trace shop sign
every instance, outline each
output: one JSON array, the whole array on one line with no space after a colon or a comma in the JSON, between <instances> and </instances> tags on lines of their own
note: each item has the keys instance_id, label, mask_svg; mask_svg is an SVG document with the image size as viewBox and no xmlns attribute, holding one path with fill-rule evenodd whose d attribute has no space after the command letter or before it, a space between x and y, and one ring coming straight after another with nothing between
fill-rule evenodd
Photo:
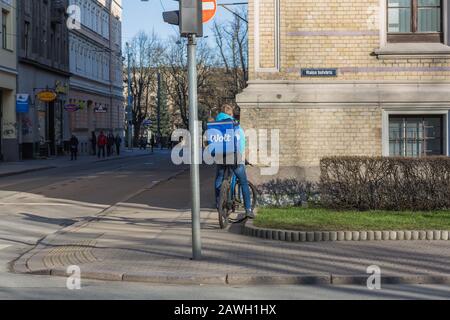
<instances>
[{"instance_id":1,"label":"shop sign","mask_svg":"<svg viewBox=\"0 0 450 320\"><path fill-rule=\"evenodd\" d=\"M19 113L28 113L29 111L29 94L17 94L16 99L16 112Z\"/></svg>"},{"instance_id":2,"label":"shop sign","mask_svg":"<svg viewBox=\"0 0 450 320\"><path fill-rule=\"evenodd\" d=\"M38 93L37 96L38 99L43 102L51 102L57 99L57 95L55 92L51 91L42 91Z\"/></svg>"},{"instance_id":3,"label":"shop sign","mask_svg":"<svg viewBox=\"0 0 450 320\"><path fill-rule=\"evenodd\" d=\"M86 102L84 101L79 101L78 104L79 109L81 110L85 109L86 105Z\"/></svg>"},{"instance_id":4,"label":"shop sign","mask_svg":"<svg viewBox=\"0 0 450 320\"><path fill-rule=\"evenodd\" d=\"M107 108L102 106L98 106L94 108L94 112L97 113L107 113Z\"/></svg>"},{"instance_id":5,"label":"shop sign","mask_svg":"<svg viewBox=\"0 0 450 320\"><path fill-rule=\"evenodd\" d=\"M65 110L69 112L74 112L79 110L80 109L79 105L75 104L66 104L64 107Z\"/></svg>"},{"instance_id":6,"label":"shop sign","mask_svg":"<svg viewBox=\"0 0 450 320\"><path fill-rule=\"evenodd\" d=\"M68 91L67 84L62 84L61 82L57 81L55 87L55 92L58 94L67 94Z\"/></svg>"}]
</instances>

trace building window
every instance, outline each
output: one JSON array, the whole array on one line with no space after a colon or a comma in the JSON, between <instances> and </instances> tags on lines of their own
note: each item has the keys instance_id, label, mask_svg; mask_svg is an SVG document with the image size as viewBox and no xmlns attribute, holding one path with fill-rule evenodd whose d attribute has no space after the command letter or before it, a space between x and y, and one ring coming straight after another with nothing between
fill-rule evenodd
<instances>
[{"instance_id":1,"label":"building window","mask_svg":"<svg viewBox=\"0 0 450 320\"><path fill-rule=\"evenodd\" d=\"M2 10L2 26L1 30L2 40L2 48L5 49L9 49L8 36L8 35L10 31L8 27L9 21L9 12L5 10Z\"/></svg>"},{"instance_id":2,"label":"building window","mask_svg":"<svg viewBox=\"0 0 450 320\"><path fill-rule=\"evenodd\" d=\"M444 155L444 143L443 138L444 134L443 129L443 116L436 115L430 116L396 116L398 115L389 117L389 156L403 156L414 157L440 155Z\"/></svg>"},{"instance_id":3,"label":"building window","mask_svg":"<svg viewBox=\"0 0 450 320\"><path fill-rule=\"evenodd\" d=\"M388 42L443 42L442 4L442 0L387 0L387 6L388 10L387 15Z\"/></svg>"},{"instance_id":4,"label":"building window","mask_svg":"<svg viewBox=\"0 0 450 320\"><path fill-rule=\"evenodd\" d=\"M26 21L24 24L24 31L23 42L22 46L24 51L25 51L25 55L27 58L29 51L29 37L30 27L30 23Z\"/></svg>"}]
</instances>

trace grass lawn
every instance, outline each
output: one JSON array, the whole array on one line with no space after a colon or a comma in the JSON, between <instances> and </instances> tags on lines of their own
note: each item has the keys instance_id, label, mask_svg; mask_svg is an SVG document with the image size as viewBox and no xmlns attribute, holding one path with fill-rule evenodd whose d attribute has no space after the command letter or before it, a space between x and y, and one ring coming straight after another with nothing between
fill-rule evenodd
<instances>
[{"instance_id":1,"label":"grass lawn","mask_svg":"<svg viewBox=\"0 0 450 320\"><path fill-rule=\"evenodd\" d=\"M263 228L282 229L300 231L356 231L371 230L375 231L390 230L450 230L450 211L423 212L401 211L403 212L383 211L369 211L365 212L353 211L336 211L318 208L289 208L283 209L267 208L263 208L258 210L258 214L254 222L256 226Z\"/></svg>"}]
</instances>

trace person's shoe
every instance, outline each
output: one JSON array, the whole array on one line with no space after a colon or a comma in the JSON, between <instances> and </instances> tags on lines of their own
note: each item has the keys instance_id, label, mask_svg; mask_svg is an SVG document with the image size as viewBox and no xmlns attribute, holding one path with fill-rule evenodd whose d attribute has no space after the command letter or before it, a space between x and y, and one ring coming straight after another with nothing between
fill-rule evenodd
<instances>
[{"instance_id":1,"label":"person's shoe","mask_svg":"<svg viewBox=\"0 0 450 320\"><path fill-rule=\"evenodd\" d=\"M252 210L248 210L247 212L246 210L246 217L249 219L254 219L255 217L255 215L253 211Z\"/></svg>"}]
</instances>

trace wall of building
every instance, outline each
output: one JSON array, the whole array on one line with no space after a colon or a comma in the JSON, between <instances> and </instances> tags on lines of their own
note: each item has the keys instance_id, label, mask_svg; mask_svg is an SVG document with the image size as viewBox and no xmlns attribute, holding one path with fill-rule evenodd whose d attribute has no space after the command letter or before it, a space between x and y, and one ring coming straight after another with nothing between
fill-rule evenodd
<instances>
[{"instance_id":1,"label":"wall of building","mask_svg":"<svg viewBox=\"0 0 450 320\"><path fill-rule=\"evenodd\" d=\"M36 68L32 65L24 63L20 63L18 67L19 74L18 93L30 93L30 109L28 113L24 114L18 114L20 126L20 137L19 141L21 148L22 157L27 159L38 156L41 141L47 140L44 118L49 117L49 103L41 102L37 97L37 93L48 88L55 88L58 83L68 83L68 77L64 74L59 74L46 69ZM64 127L68 125L63 108L67 101L67 94L58 94L55 104L55 108L58 115L54 124L55 128L55 140L57 143L57 148L61 153L64 146L64 140L69 138L64 136Z\"/></svg>"},{"instance_id":2,"label":"wall of building","mask_svg":"<svg viewBox=\"0 0 450 320\"><path fill-rule=\"evenodd\" d=\"M69 82L68 28L66 26L65 12L68 4L68 0L55 1L33 0L35 1L19 0L17 4L18 12L18 46L18 82L17 93L30 95L30 109L28 113L18 115L19 139L21 158L32 158L39 157L42 150L50 150L50 154L63 154L64 144L68 137L64 129L67 122L67 117L63 108L67 100L67 93ZM37 93L47 90L58 91L57 98L53 103L45 103L38 100ZM52 147L41 149L41 143L51 141ZM54 116L50 116L52 111L54 107Z\"/></svg>"},{"instance_id":3,"label":"wall of building","mask_svg":"<svg viewBox=\"0 0 450 320\"><path fill-rule=\"evenodd\" d=\"M374 54L387 48L392 49L386 42L385 18L386 10L385 0L373 0L363 1L353 0L335 1L319 0L315 1L299 0L249 0L250 39L250 79L285 80L302 80L300 72L301 68L338 68L338 76L335 80L448 80L450 75L450 51L448 46L433 44L418 44L413 47L406 45L396 45L400 54L386 57L378 56ZM411 54L401 54L400 51L411 51ZM323 79L308 79L308 81L323 81ZM450 35L447 23L446 37Z\"/></svg>"},{"instance_id":4,"label":"wall of building","mask_svg":"<svg viewBox=\"0 0 450 320\"><path fill-rule=\"evenodd\" d=\"M122 6L122 0L111 0L110 35L111 63L112 102L111 100L112 111L110 116L111 126L115 132L121 135L124 141L125 133L124 128L125 120L124 89L123 77L122 42L122 15L123 11Z\"/></svg>"},{"instance_id":5,"label":"wall of building","mask_svg":"<svg viewBox=\"0 0 450 320\"><path fill-rule=\"evenodd\" d=\"M77 136L81 144L81 153L90 153L84 146L89 144L92 130L98 134L101 131L123 134L123 121L119 118L123 108L123 96L121 48L121 20L122 10L120 2L109 0L98 1L94 0L70 0L71 5L78 5L81 9L81 29L70 30L70 66L72 74L71 81L69 103L81 104L86 107L75 112L70 112L70 131ZM107 109L106 113L98 113L94 111L100 106Z\"/></svg>"},{"instance_id":6,"label":"wall of building","mask_svg":"<svg viewBox=\"0 0 450 320\"><path fill-rule=\"evenodd\" d=\"M57 72L69 72L68 40L68 29L66 26L65 12L68 4L67 0L56 1L34 0L36 1L18 0L18 33L20 41L19 46L19 62L34 64L37 66L55 70Z\"/></svg>"},{"instance_id":7,"label":"wall of building","mask_svg":"<svg viewBox=\"0 0 450 320\"><path fill-rule=\"evenodd\" d=\"M445 145L449 144L448 116L450 109L450 49L448 45L450 12L448 0L444 0L444 35L446 40L442 43L388 43L386 32L386 0L356 0L331 1L327 0L249 0L249 47L250 79L249 86L237 99L241 109L241 120L244 128L267 129L276 129L280 131L280 175L317 179L319 162L322 157L330 155L389 155L389 114L419 115L440 114L444 116ZM336 77L302 77L301 69L314 69L327 68L337 70ZM274 177L260 177L254 174L252 178L263 181ZM443 154L449 154L447 146Z\"/></svg>"},{"instance_id":8,"label":"wall of building","mask_svg":"<svg viewBox=\"0 0 450 320\"><path fill-rule=\"evenodd\" d=\"M6 35L0 34L0 125L0 160L7 161L14 161L18 160L17 136L18 136L16 113L15 111L16 105L15 100L16 92L17 59L16 32L16 0L0 0L0 26L6 25L7 31ZM6 21L3 21L3 12L5 13Z\"/></svg>"}]
</instances>

